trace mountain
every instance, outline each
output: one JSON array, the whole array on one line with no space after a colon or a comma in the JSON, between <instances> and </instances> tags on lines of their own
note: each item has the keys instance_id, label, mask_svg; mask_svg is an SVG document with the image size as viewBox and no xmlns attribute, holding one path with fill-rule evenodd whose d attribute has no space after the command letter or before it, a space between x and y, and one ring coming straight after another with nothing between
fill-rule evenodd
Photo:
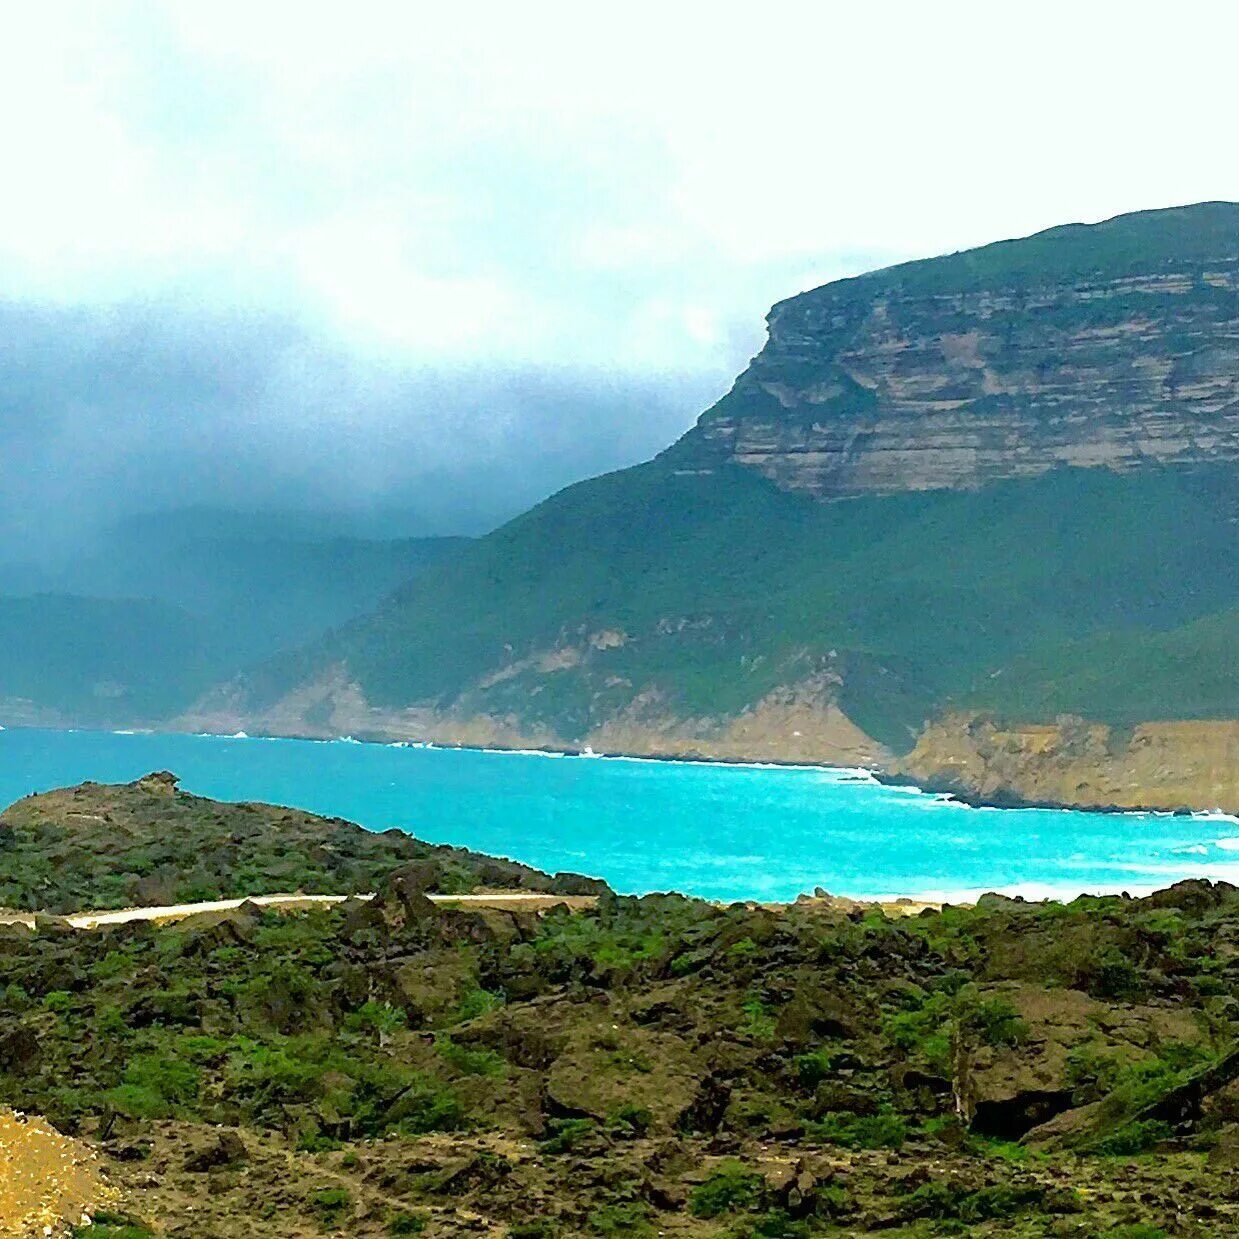
<instances>
[{"instance_id":1,"label":"mountain","mask_svg":"<svg viewBox=\"0 0 1239 1239\"><path fill-rule=\"evenodd\" d=\"M675 457L696 466L730 459L755 469L781 487L823 498L978 486L1062 466L1105 467L1118 471L1239 458L1236 317L1239 204L1213 203L1122 217L1094 226L1073 225L951 256L906 264L826 286L776 305L769 316L769 342L732 389L675 448Z\"/></svg>"},{"instance_id":2,"label":"mountain","mask_svg":"<svg viewBox=\"0 0 1239 1239\"><path fill-rule=\"evenodd\" d=\"M184 513L129 520L61 558L0 565L0 722L151 724L183 710L211 685L248 664L315 639L330 628L372 608L393 589L468 541L461 538L366 539L336 535L317 536L281 520L229 513Z\"/></svg>"},{"instance_id":3,"label":"mountain","mask_svg":"<svg viewBox=\"0 0 1239 1239\"><path fill-rule=\"evenodd\" d=\"M1071 713L1100 726L1084 797L1115 804L1239 803L1232 719L1239 718L1237 533L1239 529L1239 204L1211 203L1079 225L840 281L780 303L770 314L768 342L734 386L679 442L652 462L571 487L415 579L371 614L214 691L184 722L310 733L421 736L445 741L583 746L633 752L882 763L931 779L950 783L953 768L914 746L926 727L965 729L982 713L1016 732ZM1130 773L1131 744L1151 736L1168 764L1190 763L1201 732L1204 725L1214 757L1186 782ZM986 794L1024 798L1017 769L1014 784L986 785ZM1068 726L1041 746L1074 743Z\"/></svg>"},{"instance_id":4,"label":"mountain","mask_svg":"<svg viewBox=\"0 0 1239 1239\"><path fill-rule=\"evenodd\" d=\"M166 717L205 690L230 664L214 656L211 633L204 623L180 608L151 599L102 599L76 595L36 594L22 597L0 597L0 723L35 725L129 723Z\"/></svg>"}]
</instances>

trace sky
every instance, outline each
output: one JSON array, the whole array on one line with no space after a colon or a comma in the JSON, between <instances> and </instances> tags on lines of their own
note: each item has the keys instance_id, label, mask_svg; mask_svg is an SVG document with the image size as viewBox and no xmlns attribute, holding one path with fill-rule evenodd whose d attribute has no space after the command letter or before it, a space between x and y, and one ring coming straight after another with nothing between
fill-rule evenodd
<instances>
[{"instance_id":1,"label":"sky","mask_svg":"<svg viewBox=\"0 0 1239 1239\"><path fill-rule=\"evenodd\" d=\"M776 299L865 269L1124 211L1239 195L1233 74L1239 12L1232 3L868 3L453 3L141 3L43 2L8 9L0 54L0 554L130 513L186 506L416 511L423 532L476 531L578 478L647 458L684 431L762 345L764 314Z\"/></svg>"}]
</instances>

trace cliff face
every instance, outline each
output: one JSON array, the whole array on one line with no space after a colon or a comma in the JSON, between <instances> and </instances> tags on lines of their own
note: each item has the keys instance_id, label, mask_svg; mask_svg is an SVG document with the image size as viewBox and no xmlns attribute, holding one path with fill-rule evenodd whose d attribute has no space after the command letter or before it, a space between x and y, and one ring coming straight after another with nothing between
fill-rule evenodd
<instances>
[{"instance_id":1,"label":"cliff face","mask_svg":"<svg viewBox=\"0 0 1239 1239\"><path fill-rule=\"evenodd\" d=\"M572 731L530 719L517 710L505 710L475 693L448 708L425 704L396 709L373 704L342 666L295 690L256 713L229 688L218 691L175 722L183 730L230 734L240 730L315 738L353 737L385 740L426 740L445 745L526 749L576 750L588 747L599 753L690 759L820 763L847 767L884 765L892 756L886 746L870 737L845 715L835 700L836 686L820 675L777 689L735 714L687 716L655 688L636 695L628 704L589 728Z\"/></svg>"},{"instance_id":2,"label":"cliff face","mask_svg":"<svg viewBox=\"0 0 1239 1239\"><path fill-rule=\"evenodd\" d=\"M1113 257L1105 247L1106 231L1134 227L1130 217L1084 230L1097 241L1091 260L1054 254L1034 263L1039 246L1071 245L1069 229L926 263L914 263L816 289L777 305L769 317L769 341L732 389L673 450L676 459L706 466L725 459L756 469L784 488L824 497L980 486L998 479L1031 476L1063 465L1130 470L1151 464L1178 465L1239 459L1239 207L1215 203L1206 217L1194 218L1189 243L1162 244L1154 231Z\"/></svg>"},{"instance_id":3,"label":"cliff face","mask_svg":"<svg viewBox=\"0 0 1239 1239\"><path fill-rule=\"evenodd\" d=\"M923 785L986 801L1067 804L1086 806L1171 810L1186 807L1239 813L1239 722L1226 720L1146 723L1126 731L1069 717L1045 724L1003 725L975 716L949 715L926 728L914 749L896 767Z\"/></svg>"}]
</instances>

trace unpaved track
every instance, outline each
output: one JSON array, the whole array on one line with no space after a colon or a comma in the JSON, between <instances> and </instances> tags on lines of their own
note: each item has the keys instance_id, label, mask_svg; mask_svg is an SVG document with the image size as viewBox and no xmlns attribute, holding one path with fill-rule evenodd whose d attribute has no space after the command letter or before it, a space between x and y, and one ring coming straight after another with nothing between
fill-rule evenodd
<instances>
[{"instance_id":1,"label":"unpaved track","mask_svg":"<svg viewBox=\"0 0 1239 1239\"><path fill-rule=\"evenodd\" d=\"M291 910L340 903L350 898L369 900L375 898L371 892L350 896L293 894L254 895L253 897L164 906L80 912L57 918L76 929L91 929L137 921L172 922L202 913L236 910L246 903L266 907L283 907ZM448 895L431 894L427 896L432 902L452 906L456 905L514 911L540 911L563 905L576 910L593 907L597 900L597 896L570 896L525 892L495 892L482 894ZM25 924L31 928L35 927L35 914L5 911L0 917L0 922Z\"/></svg>"}]
</instances>

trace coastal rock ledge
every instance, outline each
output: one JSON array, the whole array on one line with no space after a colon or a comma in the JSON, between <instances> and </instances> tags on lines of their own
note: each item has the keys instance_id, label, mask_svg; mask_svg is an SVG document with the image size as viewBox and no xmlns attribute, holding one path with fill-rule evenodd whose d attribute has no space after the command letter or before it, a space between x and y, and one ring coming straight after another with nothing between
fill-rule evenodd
<instances>
[{"instance_id":1,"label":"coastal rock ledge","mask_svg":"<svg viewBox=\"0 0 1239 1239\"><path fill-rule=\"evenodd\" d=\"M1210 810L1239 814L1239 720L1152 722L1125 729L1065 716L1052 723L1003 725L978 715L954 714L928 725L912 751L893 765L893 770L931 789L951 792L962 798L1000 804L1050 804L1103 809Z\"/></svg>"}]
</instances>

